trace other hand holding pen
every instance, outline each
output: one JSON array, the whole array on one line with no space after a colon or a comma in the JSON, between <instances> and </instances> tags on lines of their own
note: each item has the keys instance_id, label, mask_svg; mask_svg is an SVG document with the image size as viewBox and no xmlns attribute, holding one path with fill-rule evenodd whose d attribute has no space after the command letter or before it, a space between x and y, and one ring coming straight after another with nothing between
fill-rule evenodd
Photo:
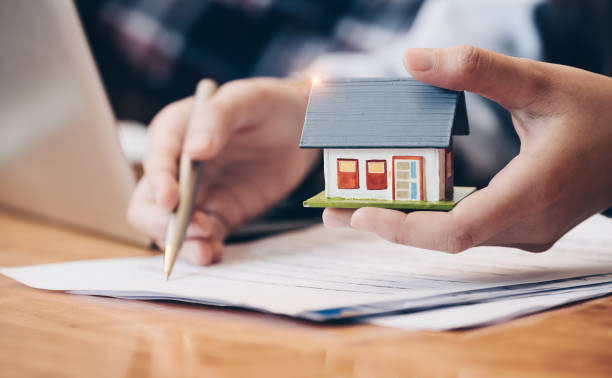
<instances>
[{"instance_id":1,"label":"other hand holding pen","mask_svg":"<svg viewBox=\"0 0 612 378\"><path fill-rule=\"evenodd\" d=\"M173 103L164 108L151 122L149 148L144 164L145 172L134 193L127 216L136 228L152 237L158 245L163 246L166 227L170 213L178 202L177 163L183 149L195 161L203 161L200 186L192 218L179 256L197 264L209 264L221 259L224 239L233 228L259 214L279 201L298 185L318 159L318 151L298 149L298 144L310 86L302 81L261 78L231 82L221 87L206 103L194 104L191 97ZM187 127L190 115L192 128Z\"/></svg>"}]
</instances>

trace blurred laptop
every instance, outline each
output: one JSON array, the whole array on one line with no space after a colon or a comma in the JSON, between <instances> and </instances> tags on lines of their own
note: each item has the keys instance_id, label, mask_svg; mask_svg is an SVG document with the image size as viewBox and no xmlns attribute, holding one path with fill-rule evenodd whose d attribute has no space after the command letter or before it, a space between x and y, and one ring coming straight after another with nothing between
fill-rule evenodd
<instances>
[{"instance_id":1,"label":"blurred laptop","mask_svg":"<svg viewBox=\"0 0 612 378\"><path fill-rule=\"evenodd\" d=\"M0 207L26 212L36 216L141 245L148 244L148 239L134 231L127 222L125 214L135 182L134 174L120 147L115 120L106 96L74 6L71 0L1 0L0 8Z\"/></svg>"}]
</instances>

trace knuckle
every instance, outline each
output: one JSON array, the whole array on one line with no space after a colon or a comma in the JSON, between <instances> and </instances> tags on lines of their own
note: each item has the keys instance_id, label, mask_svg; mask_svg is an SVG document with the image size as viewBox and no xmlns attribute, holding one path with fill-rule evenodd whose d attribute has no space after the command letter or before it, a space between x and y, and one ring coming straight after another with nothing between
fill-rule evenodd
<instances>
[{"instance_id":1,"label":"knuckle","mask_svg":"<svg viewBox=\"0 0 612 378\"><path fill-rule=\"evenodd\" d=\"M541 65L530 61L528 61L532 68L531 67L530 83L532 87L532 92L541 94L545 94L550 92L552 82L550 78L550 73L543 70Z\"/></svg>"},{"instance_id":2,"label":"knuckle","mask_svg":"<svg viewBox=\"0 0 612 378\"><path fill-rule=\"evenodd\" d=\"M523 62L527 68L528 77L529 81L526 81L525 99L516 108L516 110L526 109L532 104L541 102L541 100L548 98L554 92L557 87L553 80L551 80L551 74L549 70L544 68L543 64L539 62L535 62L522 58L515 58L519 61ZM536 115L526 112L524 116L530 117Z\"/></svg>"},{"instance_id":3,"label":"knuckle","mask_svg":"<svg viewBox=\"0 0 612 378\"><path fill-rule=\"evenodd\" d=\"M473 46L465 45L467 46L458 46L456 49L457 62L459 75L463 77L468 77L485 72L489 63L489 58L487 52Z\"/></svg>"},{"instance_id":4,"label":"knuckle","mask_svg":"<svg viewBox=\"0 0 612 378\"><path fill-rule=\"evenodd\" d=\"M267 101L270 95L270 92L268 84L265 80L258 80L253 82L252 89L251 87L253 97L264 101Z\"/></svg>"},{"instance_id":5,"label":"knuckle","mask_svg":"<svg viewBox=\"0 0 612 378\"><path fill-rule=\"evenodd\" d=\"M469 229L465 227L460 227L448 233L446 242L445 251L453 254L462 252L471 247L475 245L475 240L474 233Z\"/></svg>"},{"instance_id":6,"label":"knuckle","mask_svg":"<svg viewBox=\"0 0 612 378\"><path fill-rule=\"evenodd\" d=\"M232 111L231 100L226 99L225 97L220 96L218 97L213 97L209 102L210 114L215 118L213 119L221 125L225 125Z\"/></svg>"},{"instance_id":7,"label":"knuckle","mask_svg":"<svg viewBox=\"0 0 612 378\"><path fill-rule=\"evenodd\" d=\"M412 237L410 236L410 232L411 228L409 222L408 224L409 219L406 215L403 220L397 229L392 233L391 238L391 242L396 244L407 245L412 245Z\"/></svg>"},{"instance_id":8,"label":"knuckle","mask_svg":"<svg viewBox=\"0 0 612 378\"><path fill-rule=\"evenodd\" d=\"M393 233L391 237L391 242L397 244L406 245L410 245L409 240L409 239L405 233L404 230L400 230L400 231Z\"/></svg>"}]
</instances>

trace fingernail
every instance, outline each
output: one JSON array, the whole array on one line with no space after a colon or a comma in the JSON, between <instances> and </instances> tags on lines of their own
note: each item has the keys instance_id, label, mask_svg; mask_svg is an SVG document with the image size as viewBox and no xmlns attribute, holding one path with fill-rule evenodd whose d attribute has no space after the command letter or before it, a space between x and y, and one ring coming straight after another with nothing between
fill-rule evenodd
<instances>
[{"instance_id":1,"label":"fingernail","mask_svg":"<svg viewBox=\"0 0 612 378\"><path fill-rule=\"evenodd\" d=\"M324 226L327 228L333 228L346 227L347 225L334 218L330 217L329 217L324 220Z\"/></svg>"},{"instance_id":2,"label":"fingernail","mask_svg":"<svg viewBox=\"0 0 612 378\"><path fill-rule=\"evenodd\" d=\"M323 218L324 222L324 226L327 228L333 228L346 227L348 226L348 222L346 220L331 213L327 212L324 216Z\"/></svg>"},{"instance_id":3,"label":"fingernail","mask_svg":"<svg viewBox=\"0 0 612 378\"><path fill-rule=\"evenodd\" d=\"M203 131L199 131L194 133L188 134L186 138L185 148L188 152L193 151L208 151L213 143L213 138L211 134L207 132Z\"/></svg>"},{"instance_id":4,"label":"fingernail","mask_svg":"<svg viewBox=\"0 0 612 378\"><path fill-rule=\"evenodd\" d=\"M421 48L413 48L407 50L404 56L404 64L408 70L413 71L428 71L432 69L435 62L435 58L434 54L433 49Z\"/></svg>"}]
</instances>

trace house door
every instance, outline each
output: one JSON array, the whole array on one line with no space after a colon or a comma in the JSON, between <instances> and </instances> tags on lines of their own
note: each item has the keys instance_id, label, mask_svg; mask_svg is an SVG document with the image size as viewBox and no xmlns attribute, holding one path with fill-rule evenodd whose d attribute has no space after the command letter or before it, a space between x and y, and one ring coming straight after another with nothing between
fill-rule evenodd
<instances>
[{"instance_id":1,"label":"house door","mask_svg":"<svg viewBox=\"0 0 612 378\"><path fill-rule=\"evenodd\" d=\"M418 200L423 201L423 158L414 156L393 156L393 200Z\"/></svg>"}]
</instances>

